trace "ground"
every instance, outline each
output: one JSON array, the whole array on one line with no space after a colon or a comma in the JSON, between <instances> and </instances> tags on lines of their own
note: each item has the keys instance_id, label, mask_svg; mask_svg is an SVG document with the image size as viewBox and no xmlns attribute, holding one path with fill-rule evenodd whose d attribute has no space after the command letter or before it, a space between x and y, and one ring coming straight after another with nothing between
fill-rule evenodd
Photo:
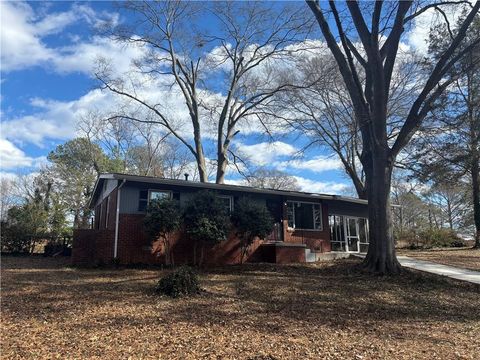
<instances>
[{"instance_id":1,"label":"ground","mask_svg":"<svg viewBox=\"0 0 480 360\"><path fill-rule=\"evenodd\" d=\"M356 267L358 260L347 260L309 265L288 266L251 264L206 270L201 273L203 293L192 298L176 300L155 296L152 290L162 271L155 269L79 269L65 267L61 261L39 257L29 258L2 257L2 330L1 343L2 359L88 358L109 359L127 358L186 359L347 359L476 358L480 344L480 286L407 270L398 277L374 277L360 273Z\"/></svg>"},{"instance_id":2,"label":"ground","mask_svg":"<svg viewBox=\"0 0 480 360\"><path fill-rule=\"evenodd\" d=\"M404 255L423 260L431 261L437 263L473 270L480 271L480 249L462 248L449 248L445 249L419 250L398 250L398 255Z\"/></svg>"}]
</instances>

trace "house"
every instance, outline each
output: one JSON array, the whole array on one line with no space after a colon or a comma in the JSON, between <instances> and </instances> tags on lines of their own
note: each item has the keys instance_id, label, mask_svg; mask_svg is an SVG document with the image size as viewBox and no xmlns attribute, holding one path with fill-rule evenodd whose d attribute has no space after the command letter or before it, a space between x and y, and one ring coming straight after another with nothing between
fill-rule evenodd
<instances>
[{"instance_id":1,"label":"house","mask_svg":"<svg viewBox=\"0 0 480 360\"><path fill-rule=\"evenodd\" d=\"M273 231L265 240L258 239L251 247L247 261L277 262L281 263L315 261L324 254L334 254L354 252L366 252L368 247L368 201L340 196L304 192L254 188L243 186L208 183L112 173L99 175L89 205L94 211L94 217L91 229L78 229L74 231L72 259L75 264L108 263L114 261L124 264L161 264L166 260L160 242L154 242L144 233L143 222L148 202L158 197L168 197L179 200L180 206L185 205L195 192L202 190L214 191L224 202L229 211L233 210L238 199L244 196L249 196L266 205L275 220ZM206 263L215 264L234 264L240 262L240 243L233 230L228 239L207 249L204 258ZM193 243L181 230L171 237L173 254L176 264L193 262Z\"/></svg>"}]
</instances>

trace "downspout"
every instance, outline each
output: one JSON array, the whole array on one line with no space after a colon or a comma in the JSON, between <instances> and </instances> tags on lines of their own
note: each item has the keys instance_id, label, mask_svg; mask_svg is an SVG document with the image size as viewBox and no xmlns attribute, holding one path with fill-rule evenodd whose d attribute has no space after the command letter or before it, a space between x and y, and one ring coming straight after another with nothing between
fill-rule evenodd
<instances>
[{"instance_id":1,"label":"downspout","mask_svg":"<svg viewBox=\"0 0 480 360\"><path fill-rule=\"evenodd\" d=\"M114 259L118 258L117 257L118 251L118 241L119 223L120 203L120 191L126 181L126 179L124 179L117 189L116 213L115 227L114 248Z\"/></svg>"}]
</instances>

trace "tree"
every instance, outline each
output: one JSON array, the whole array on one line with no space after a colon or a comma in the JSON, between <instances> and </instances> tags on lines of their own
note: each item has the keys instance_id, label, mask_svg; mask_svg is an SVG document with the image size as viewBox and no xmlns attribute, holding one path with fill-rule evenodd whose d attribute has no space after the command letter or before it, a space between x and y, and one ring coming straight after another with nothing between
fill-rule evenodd
<instances>
[{"instance_id":1,"label":"tree","mask_svg":"<svg viewBox=\"0 0 480 360\"><path fill-rule=\"evenodd\" d=\"M97 177L100 173L109 171L110 167L112 163L99 146L90 142L85 138L76 138L58 146L48 155L48 159L52 164L45 170L56 193L61 194L63 203L67 205L73 214L73 222L74 228L88 228L91 214L88 204Z\"/></svg>"},{"instance_id":2,"label":"tree","mask_svg":"<svg viewBox=\"0 0 480 360\"><path fill-rule=\"evenodd\" d=\"M316 146L322 147L333 153L339 158L346 174L351 180L358 197L362 199L367 199L367 189L365 175L360 159L362 151L362 142L360 129L356 121L352 102L334 58L325 48L321 48L318 54L301 57L297 66L298 82L308 83L313 81L312 85L296 89L283 95L283 118L289 128L295 130L309 140L305 148ZM393 137L397 129L396 124L407 115L408 107L414 99L415 94L418 90L417 82L421 63L415 54L403 51L401 60L395 65L387 107L387 119L388 139ZM365 81L365 71L359 69L359 78L363 85Z\"/></svg>"},{"instance_id":3,"label":"tree","mask_svg":"<svg viewBox=\"0 0 480 360\"><path fill-rule=\"evenodd\" d=\"M170 238L171 233L179 229L181 224L181 214L178 202L175 200L165 198L163 199L157 199L150 202L147 208L147 212L144 221L144 225L148 234L156 241L159 237L163 243L167 265L174 265L174 260Z\"/></svg>"},{"instance_id":4,"label":"tree","mask_svg":"<svg viewBox=\"0 0 480 360\"><path fill-rule=\"evenodd\" d=\"M263 239L271 233L273 229L274 221L270 213L265 205L257 202L250 198L244 197L237 202L236 201L235 209L232 215L232 223L235 227L238 236L241 242L241 254L240 263L243 263L250 247L256 238Z\"/></svg>"},{"instance_id":5,"label":"tree","mask_svg":"<svg viewBox=\"0 0 480 360\"><path fill-rule=\"evenodd\" d=\"M466 34L480 7L480 2L475 3L440 57L434 61L434 65L427 75L422 89L413 102L403 123L397 125L396 137L389 139L387 125L387 111L393 72L401 41L407 27L412 20L429 9L441 9L442 4L436 2L423 6L413 6L413 1L385 2L379 1L374 4L365 4L362 9L359 3L355 1L346 2L346 9L339 11L335 2L329 1L329 11L325 10L318 1L306 1L315 17L328 47L335 59L351 100L356 121L360 130L362 141L362 151L360 158L366 178L369 208L370 245L363 265L371 272L382 274L396 274L402 269L396 257L392 231L392 221L390 201L390 191L392 170L398 154L409 142L444 90L452 83L453 79L444 80L444 75L473 48L477 47L480 42L478 38L468 41ZM365 72L365 81L362 85L359 77L359 67ZM327 12L333 16L332 21L327 20ZM339 42L335 37L334 33L338 34ZM330 29L335 26L335 33Z\"/></svg>"},{"instance_id":6,"label":"tree","mask_svg":"<svg viewBox=\"0 0 480 360\"><path fill-rule=\"evenodd\" d=\"M209 131L215 134L216 183L223 183L229 159L237 160L231 148L231 143L240 131L239 127L257 121L264 125L263 119L273 113L273 96L294 86L290 81L288 71L281 71L293 51L299 51L288 47L304 37L309 28L308 21L301 10L290 12L284 5L259 2L188 3L175 1L143 2L133 1L123 3L123 9L129 13L130 24L115 27L108 32L114 39L123 43L138 46L145 51L145 57L134 61L132 73L115 75L108 62L101 62L96 75L103 89L118 95L131 105L122 107L122 113L112 114L111 118L119 118L158 125L181 142L194 156L201 182L208 182L207 159L205 148L204 132ZM160 91L159 98L143 87L146 82L156 89L163 89L183 101L185 108L181 111L172 112L164 94ZM217 25L215 34L201 28L198 19L208 18ZM187 127L191 127L192 134L187 134Z\"/></svg>"},{"instance_id":7,"label":"tree","mask_svg":"<svg viewBox=\"0 0 480 360\"><path fill-rule=\"evenodd\" d=\"M1 243L2 247L2 251L29 253L34 251L35 245L40 236L45 236L48 232L48 213L45 207L45 203L38 191L35 199L22 205L17 205L13 206L8 210L6 220L2 220L2 227L1 231L2 235Z\"/></svg>"},{"instance_id":8,"label":"tree","mask_svg":"<svg viewBox=\"0 0 480 360\"><path fill-rule=\"evenodd\" d=\"M0 180L0 195L1 193L0 202L0 220L5 220L7 216L8 210L16 203L16 198L15 183L13 179L2 177Z\"/></svg>"},{"instance_id":9,"label":"tree","mask_svg":"<svg viewBox=\"0 0 480 360\"><path fill-rule=\"evenodd\" d=\"M282 171L273 169L259 168L254 171L252 175L248 176L245 184L249 186L268 189L282 190L299 191L300 187L296 178Z\"/></svg>"},{"instance_id":10,"label":"tree","mask_svg":"<svg viewBox=\"0 0 480 360\"><path fill-rule=\"evenodd\" d=\"M198 264L203 264L204 248L206 244L214 244L223 241L227 239L230 223L229 215L223 202L218 198L214 192L208 191L199 191L193 197L184 210L184 220L186 232L194 241L194 262L197 262L197 249L199 244L201 248L201 252Z\"/></svg>"},{"instance_id":11,"label":"tree","mask_svg":"<svg viewBox=\"0 0 480 360\"><path fill-rule=\"evenodd\" d=\"M449 184L461 182L470 184L471 200L466 202L473 207L473 215L475 230L475 247L480 249L480 120L480 49L476 47L467 50L465 55L445 76L453 83L442 98L443 106L437 108L421 128L422 136L414 139L411 148L412 153L411 160L406 164L424 182L432 181L437 184L445 183ZM430 37L429 50L433 57L438 59L449 45L449 40L459 30L453 29L448 24L435 28ZM476 16L466 36L471 41L480 38L480 17ZM459 23L465 19L466 12L460 18Z\"/></svg>"},{"instance_id":12,"label":"tree","mask_svg":"<svg viewBox=\"0 0 480 360\"><path fill-rule=\"evenodd\" d=\"M455 184L447 182L443 182L439 183L434 183L430 189L424 195L428 202L440 209L443 218L451 230L457 230L467 224L467 219L469 216L468 211L472 204L471 203L466 190L466 186L460 182Z\"/></svg>"}]
</instances>

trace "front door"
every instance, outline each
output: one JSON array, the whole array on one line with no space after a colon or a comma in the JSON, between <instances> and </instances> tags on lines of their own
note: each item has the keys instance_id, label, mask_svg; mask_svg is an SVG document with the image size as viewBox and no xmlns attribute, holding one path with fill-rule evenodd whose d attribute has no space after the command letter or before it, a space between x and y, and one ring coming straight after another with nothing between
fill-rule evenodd
<instances>
[{"instance_id":1,"label":"front door","mask_svg":"<svg viewBox=\"0 0 480 360\"><path fill-rule=\"evenodd\" d=\"M359 252L359 235L358 218L346 217L344 222L346 239L346 252Z\"/></svg>"}]
</instances>

